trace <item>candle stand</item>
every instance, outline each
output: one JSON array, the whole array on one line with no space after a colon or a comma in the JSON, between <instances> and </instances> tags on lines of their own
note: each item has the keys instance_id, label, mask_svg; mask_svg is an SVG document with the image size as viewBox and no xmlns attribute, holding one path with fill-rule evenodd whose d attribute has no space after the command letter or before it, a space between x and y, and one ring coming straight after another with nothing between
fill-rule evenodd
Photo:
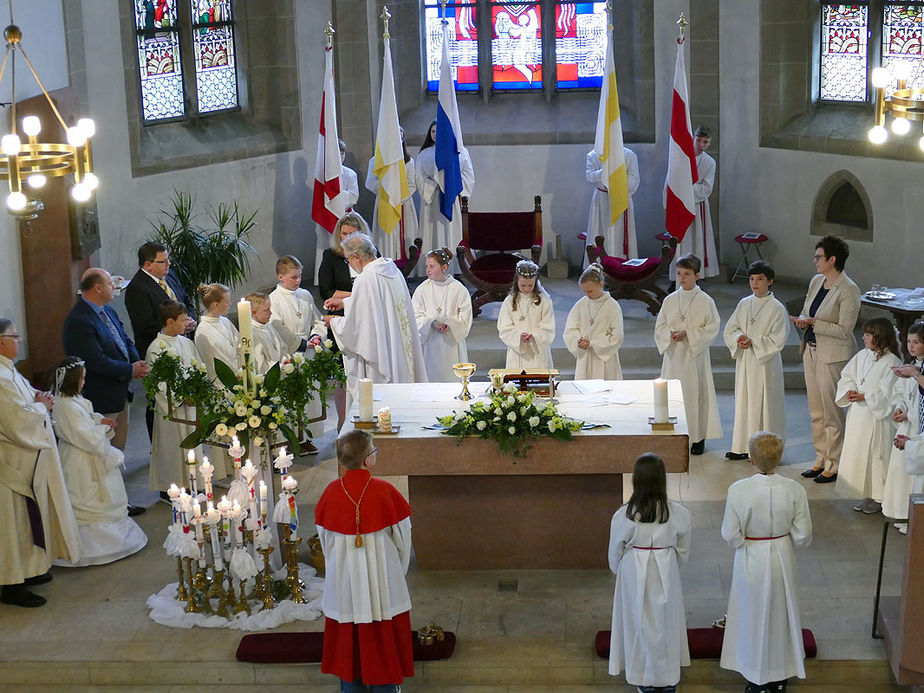
<instances>
[{"instance_id":1,"label":"candle stand","mask_svg":"<svg viewBox=\"0 0 924 693\"><path fill-rule=\"evenodd\" d=\"M269 556L274 551L274 547L270 546L266 548L256 549L263 556L264 568L262 575L263 586L262 589L262 601L264 609L271 609L275 606L272 591L271 572L269 562Z\"/></svg>"},{"instance_id":2,"label":"candle stand","mask_svg":"<svg viewBox=\"0 0 924 693\"><path fill-rule=\"evenodd\" d=\"M278 523L280 530L285 534L282 543L285 549L285 556L287 573L286 582L289 589L291 600L298 604L306 603L303 594L303 590L307 589L305 584L299 577L299 573L297 555L297 548L302 540L300 537L292 538L290 528L288 524Z\"/></svg>"}]
</instances>

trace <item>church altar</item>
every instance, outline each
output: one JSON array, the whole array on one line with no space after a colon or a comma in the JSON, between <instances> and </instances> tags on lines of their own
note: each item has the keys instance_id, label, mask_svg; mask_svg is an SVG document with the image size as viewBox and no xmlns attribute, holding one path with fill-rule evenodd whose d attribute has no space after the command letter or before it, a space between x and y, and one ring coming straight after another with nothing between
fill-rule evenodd
<instances>
[{"instance_id":1,"label":"church altar","mask_svg":"<svg viewBox=\"0 0 924 693\"><path fill-rule=\"evenodd\" d=\"M610 520L622 502L622 473L631 473L635 459L644 452L653 452L663 457L668 473L689 471L689 442L679 380L668 381L669 415L678 417L674 431L652 431L647 419L654 412L652 380L635 381L568 381L561 383L556 397L561 414L589 423L608 425L576 433L573 441L565 442L542 436L533 442L524 459L498 453L495 441L467 437L464 441L424 427L436 425L436 417L468 408L468 403L453 398L460 390L460 383L398 384L373 384L375 406L389 406L398 434L373 433L379 453L373 473L378 476L407 476L412 515L414 551L422 569L579 568L605 568ZM476 382L468 385L475 398L484 393L490 384Z\"/></svg>"}]
</instances>

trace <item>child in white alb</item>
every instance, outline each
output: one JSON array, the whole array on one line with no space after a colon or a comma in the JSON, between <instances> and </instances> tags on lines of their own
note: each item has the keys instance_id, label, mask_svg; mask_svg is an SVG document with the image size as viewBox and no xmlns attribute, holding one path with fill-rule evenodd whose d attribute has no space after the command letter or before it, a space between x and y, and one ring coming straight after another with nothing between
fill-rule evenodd
<instances>
[{"instance_id":1,"label":"child in white alb","mask_svg":"<svg viewBox=\"0 0 924 693\"><path fill-rule=\"evenodd\" d=\"M555 336L555 317L551 299L541 286L538 279L539 267L529 260L521 260L516 266L514 285L502 304L497 321L500 340L507 346L506 369L553 369L550 346Z\"/></svg>"},{"instance_id":2,"label":"child in white alb","mask_svg":"<svg viewBox=\"0 0 924 693\"><path fill-rule=\"evenodd\" d=\"M622 374L618 351L622 344L624 336L622 311L617 301L604 290L604 280L602 267L594 262L581 275L579 285L585 295L575 303L568 315L563 335L566 347L576 357L575 380L599 379L610 380L622 380Z\"/></svg>"}]
</instances>

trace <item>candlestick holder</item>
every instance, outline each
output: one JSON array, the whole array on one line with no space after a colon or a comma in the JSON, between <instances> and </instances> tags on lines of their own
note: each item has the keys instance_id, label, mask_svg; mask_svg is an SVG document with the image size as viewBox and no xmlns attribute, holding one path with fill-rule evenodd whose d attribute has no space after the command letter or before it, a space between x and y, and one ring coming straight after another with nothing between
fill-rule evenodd
<instances>
[{"instance_id":1,"label":"candlestick holder","mask_svg":"<svg viewBox=\"0 0 924 693\"><path fill-rule=\"evenodd\" d=\"M648 417L648 423L652 430L674 430L679 418L675 416L669 416L667 422L657 422L654 417Z\"/></svg>"},{"instance_id":2,"label":"candlestick holder","mask_svg":"<svg viewBox=\"0 0 924 693\"><path fill-rule=\"evenodd\" d=\"M251 611L246 593L245 584L246 580L240 580L240 593L237 600L237 604L233 611L235 615L242 612L247 614L248 616L251 615Z\"/></svg>"},{"instance_id":3,"label":"candlestick holder","mask_svg":"<svg viewBox=\"0 0 924 693\"><path fill-rule=\"evenodd\" d=\"M184 572L184 568L181 556L177 556L177 566L178 584L176 598L179 601L187 601L187 592L185 584Z\"/></svg>"},{"instance_id":4,"label":"candlestick holder","mask_svg":"<svg viewBox=\"0 0 924 693\"><path fill-rule=\"evenodd\" d=\"M293 602L299 604L308 603L303 594L303 590L307 589L305 584L299 577L297 550L298 544L302 541L301 537L291 538L291 530L288 524L278 523L284 534L282 544L285 549L285 557L287 574L286 581Z\"/></svg>"},{"instance_id":5,"label":"candlestick holder","mask_svg":"<svg viewBox=\"0 0 924 693\"><path fill-rule=\"evenodd\" d=\"M247 599L258 601L262 601L264 596L263 593L263 582L261 574L258 573L254 580L254 585ZM254 530L249 530L245 529L244 531L245 543L254 548L255 551L259 551L254 544ZM244 588L242 582L242 591Z\"/></svg>"},{"instance_id":6,"label":"candlestick holder","mask_svg":"<svg viewBox=\"0 0 924 693\"><path fill-rule=\"evenodd\" d=\"M264 609L272 609L275 605L272 593L271 575L269 561L269 556L274 550L273 546L256 550L262 555L264 563L264 569L262 573L262 579L263 583L262 590L262 601Z\"/></svg>"},{"instance_id":7,"label":"candlestick holder","mask_svg":"<svg viewBox=\"0 0 924 693\"><path fill-rule=\"evenodd\" d=\"M186 565L188 577L187 604L184 610L187 613L199 613L200 609L196 602L195 597L193 561L191 558L186 558Z\"/></svg>"},{"instance_id":8,"label":"candlestick holder","mask_svg":"<svg viewBox=\"0 0 924 693\"><path fill-rule=\"evenodd\" d=\"M213 579L206 595L207 601L213 598L218 600L217 608L214 610L220 617L229 618L229 601L228 596L223 587L223 577L224 571L215 569Z\"/></svg>"}]
</instances>

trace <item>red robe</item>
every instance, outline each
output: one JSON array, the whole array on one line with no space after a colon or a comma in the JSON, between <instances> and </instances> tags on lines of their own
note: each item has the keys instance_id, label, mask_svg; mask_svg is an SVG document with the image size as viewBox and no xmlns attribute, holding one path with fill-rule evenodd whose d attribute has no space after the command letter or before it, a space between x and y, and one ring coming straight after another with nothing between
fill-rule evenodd
<instances>
[{"instance_id":1,"label":"red robe","mask_svg":"<svg viewBox=\"0 0 924 693\"><path fill-rule=\"evenodd\" d=\"M409 611L404 611L386 620L376 620L366 623L343 622L326 617L321 670L345 681L361 681L367 685L400 684L404 677L413 676L413 655ZM343 485L353 500L361 499L359 533L365 535L383 530L408 519L412 510L402 495L389 482L372 478L368 469L348 470L341 480L332 481L322 495L315 509L316 524L325 530L345 536L352 548L357 529L355 504L344 494ZM325 583L325 590L351 589L348 585ZM325 556L326 561L336 560L334 556ZM343 575L342 570L335 570L334 575Z\"/></svg>"}]
</instances>

